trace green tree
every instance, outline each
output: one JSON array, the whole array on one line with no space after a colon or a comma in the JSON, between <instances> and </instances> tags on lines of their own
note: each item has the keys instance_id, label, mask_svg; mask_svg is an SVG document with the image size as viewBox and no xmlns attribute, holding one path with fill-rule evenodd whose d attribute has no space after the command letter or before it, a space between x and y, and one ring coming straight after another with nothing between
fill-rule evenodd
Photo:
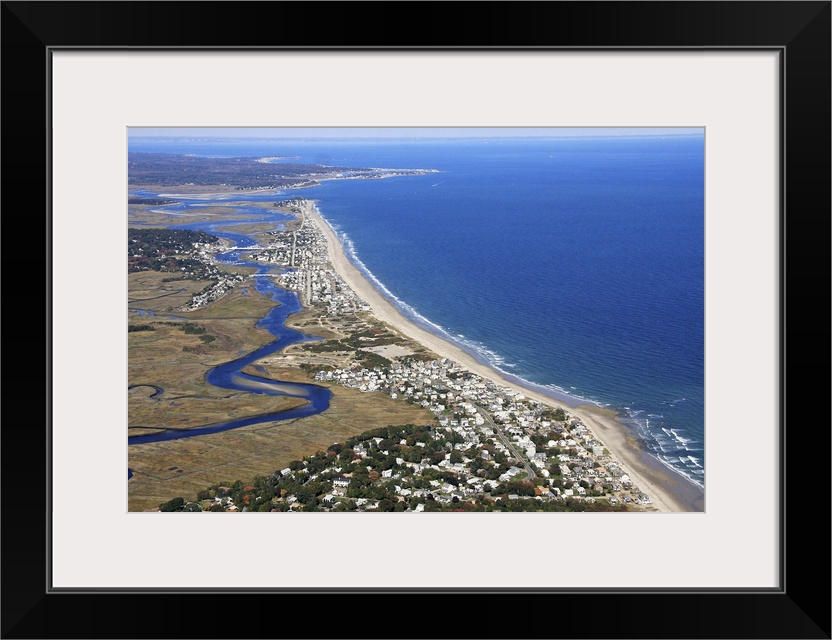
<instances>
[{"instance_id":1,"label":"green tree","mask_svg":"<svg viewBox=\"0 0 832 640\"><path fill-rule=\"evenodd\" d=\"M385 498L380 500L377 507L377 511L382 512L389 512L394 511L395 505L391 500Z\"/></svg>"},{"instance_id":2,"label":"green tree","mask_svg":"<svg viewBox=\"0 0 832 640\"><path fill-rule=\"evenodd\" d=\"M441 511L441 505L436 501L431 498L425 501L425 505L424 512L436 512Z\"/></svg>"},{"instance_id":3,"label":"green tree","mask_svg":"<svg viewBox=\"0 0 832 640\"><path fill-rule=\"evenodd\" d=\"M170 512L183 511L185 502L182 497L176 497L160 505L160 511L165 512Z\"/></svg>"}]
</instances>

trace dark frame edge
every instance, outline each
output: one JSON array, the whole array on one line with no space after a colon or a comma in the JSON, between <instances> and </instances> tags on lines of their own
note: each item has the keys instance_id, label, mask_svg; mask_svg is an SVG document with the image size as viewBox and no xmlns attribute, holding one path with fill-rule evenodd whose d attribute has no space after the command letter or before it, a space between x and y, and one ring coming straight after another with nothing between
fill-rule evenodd
<instances>
[{"instance_id":1,"label":"dark frame edge","mask_svg":"<svg viewBox=\"0 0 832 640\"><path fill-rule=\"evenodd\" d=\"M828 335L830 324L828 297L824 312L811 306L810 317L798 310L787 319L786 300L791 289L792 309L807 302L799 284L808 280L826 292L830 291L829 265L830 245L830 162L832 147L830 143L830 82L832 66L830 60L832 3L827 2L812 3L813 15L787 44L784 60L786 86L781 93L784 119L788 126L783 138L782 186L783 220L783 261L784 302L781 307L782 337L780 352L782 359L781 384L782 396L783 442L787 441L785 422L789 420L793 431L800 423L811 423L816 417L793 392L791 404L786 398L789 361L793 380L797 369L814 356L818 348L817 334ZM800 463L800 441L792 437L791 447L785 443L781 461L783 480L781 526L784 538L782 562L810 570L820 566L829 567L829 547L819 550L805 539L795 525L790 536L784 523L796 524L799 518L811 518L810 527L818 527L825 541L830 540L830 522L828 512L822 522L817 518L816 507L799 482L788 482L788 466L794 471ZM809 584L795 579L799 572L785 570L784 577L785 596L825 639L832 634L830 615L830 579ZM800 395L819 393L828 398L829 374L810 380L807 388L800 382ZM830 451L830 434L828 430L819 430L816 444L819 450ZM808 474L809 481L829 482L828 467L825 474L819 470ZM812 257L825 257L825 267L820 267ZM784 637L791 637L785 628L781 628Z\"/></svg>"},{"instance_id":2,"label":"dark frame edge","mask_svg":"<svg viewBox=\"0 0 832 640\"><path fill-rule=\"evenodd\" d=\"M819 333L828 336L832 320L829 309L830 276L829 272L832 199L829 191L832 172L832 139L830 131L832 60L830 61L832 2L809 3L816 11L786 45L781 61L783 87L780 93L781 117L781 258L780 358L781 362L780 392L781 450L781 566L784 595L824 639L832 635L830 608L832 589L829 579L810 584L796 580L799 571L787 571L787 565L811 568L830 565L828 543L823 551L806 542L797 524L799 518L812 517L810 527L818 526L825 541L830 540L830 519L827 511L822 526L816 518L816 507L799 482L789 482L789 466L793 475L800 464L800 442L795 436L797 425L814 419L812 413L798 398L806 393L829 397L829 376L815 378L806 389L801 379L799 395L793 392L791 404L787 397L787 380L790 362L792 374L817 352ZM800 284L808 280L828 293L824 312L812 306L811 318L796 310L796 304L806 305ZM816 434L818 449L830 451L830 434L828 429ZM806 478L829 484L828 467L825 474L818 469ZM825 268L820 272L811 254L825 257ZM793 312L789 318L786 310L790 288ZM792 425L791 444L787 442L787 422ZM786 628L780 628L784 638L793 637ZM786 522L792 522L792 536L788 532Z\"/></svg>"},{"instance_id":3,"label":"dark frame edge","mask_svg":"<svg viewBox=\"0 0 832 640\"><path fill-rule=\"evenodd\" d=\"M44 88L47 125L45 150L46 154L46 177L45 181L46 199L45 223L46 233L46 270L47 274L46 289L46 333L47 341L46 364L47 378L45 382L47 391L46 402L46 463L45 476L48 489L46 504L46 539L48 546L52 540L53 524L52 510L53 504L53 416L52 397L53 381L51 373L53 369L52 347L53 309L52 280L50 276L54 267L52 258L53 254L53 240L51 222L51 216L53 209L53 169L51 160L53 156L53 113L51 107L52 99L53 57L51 49L45 45L46 84ZM53 591L53 560L50 546L49 545L46 560L46 575L44 576L47 594Z\"/></svg>"},{"instance_id":4,"label":"dark frame edge","mask_svg":"<svg viewBox=\"0 0 832 640\"><path fill-rule=\"evenodd\" d=\"M49 371L48 348L43 351L37 341L43 335L45 348L49 341L48 302L50 295L45 268L50 259L38 260L11 245L9 231L22 231L17 225L25 223L24 230L28 238L46 237L46 251L50 248L47 232L48 206L44 179L48 174L46 131L48 108L46 92L48 77L44 72L44 44L30 25L21 20L6 4L2 3L0 23L2 47L2 85L6 95L2 110L3 138L3 185L2 200L5 210L6 241L3 246L3 286L5 298L17 307L31 311L20 326L14 326L22 320L6 314L7 336L31 336L22 344L27 356L10 368L8 357L3 366L6 427L2 434L2 467L7 484L15 484L25 479L26 490L33 494L46 496L45 504L32 509L20 510L12 516L11 502L7 503L1 545L3 560L0 569L2 584L2 638L6 637L35 617L44 600L45 574L36 556L43 554L44 547L37 544L48 536L50 514L47 469L41 469L41 461L49 465L49 454L45 444L51 422L48 398L45 407L31 382L44 380L44 367ZM38 418L45 414L47 425L21 431L19 418L8 420L10 408L30 405ZM27 264L27 279L8 275L18 270L14 265ZM44 316L37 315L45 301ZM33 551L30 557L20 551L25 549ZM39 287L40 281L47 285L45 290ZM40 519L40 508L46 518Z\"/></svg>"}]
</instances>

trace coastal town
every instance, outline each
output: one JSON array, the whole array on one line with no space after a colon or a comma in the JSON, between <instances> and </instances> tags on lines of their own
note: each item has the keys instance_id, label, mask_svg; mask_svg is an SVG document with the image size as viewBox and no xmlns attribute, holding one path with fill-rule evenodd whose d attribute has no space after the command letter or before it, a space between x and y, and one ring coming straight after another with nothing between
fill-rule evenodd
<instances>
[{"instance_id":1,"label":"coastal town","mask_svg":"<svg viewBox=\"0 0 832 640\"><path fill-rule=\"evenodd\" d=\"M219 299L246 278L240 274L227 272L218 268L214 260L215 253L224 247L218 237L201 232L185 230L152 229L137 229L133 228L128 230L128 273L152 270L170 274L165 280L169 282L188 279L208 282L200 292L194 294L189 302L178 310L188 311L197 309Z\"/></svg>"},{"instance_id":2,"label":"coastal town","mask_svg":"<svg viewBox=\"0 0 832 640\"><path fill-rule=\"evenodd\" d=\"M297 198L274 203L275 207L296 217L296 224L261 234L261 247L249 253L247 259L277 267L274 273L260 273L253 277L275 277L279 286L296 291L307 312L306 323L326 327L333 338L296 344L261 361L266 366L290 361L319 385L343 387L369 394L383 394L396 401L415 405L430 411L435 420L428 424L393 425L365 432L297 460L267 476L215 485L199 492L195 501L178 497L159 506L164 511L534 511L654 511L651 499L578 416L555 405L548 405L472 372L454 361L421 348L373 316L373 307L354 292L331 263L326 237L309 211L310 202ZM210 299L195 296L192 305L206 304Z\"/></svg>"},{"instance_id":3,"label":"coastal town","mask_svg":"<svg viewBox=\"0 0 832 640\"><path fill-rule=\"evenodd\" d=\"M499 511L608 511L644 507L652 503L580 421L561 410L553 410L474 375L446 360L433 360L370 370L354 368L321 371L314 376L318 382L339 384L371 393L382 393L427 407L437 415L436 424L395 426L358 435L279 470L270 477L230 486L216 485L199 495L191 510L224 511Z\"/></svg>"}]
</instances>

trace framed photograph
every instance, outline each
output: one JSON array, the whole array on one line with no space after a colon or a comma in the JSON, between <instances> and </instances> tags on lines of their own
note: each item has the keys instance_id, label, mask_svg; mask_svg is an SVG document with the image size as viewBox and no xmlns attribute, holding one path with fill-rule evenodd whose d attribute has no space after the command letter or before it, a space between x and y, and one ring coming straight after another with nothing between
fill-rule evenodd
<instances>
[{"instance_id":1,"label":"framed photograph","mask_svg":"<svg viewBox=\"0 0 832 640\"><path fill-rule=\"evenodd\" d=\"M175 635L183 637L235 637L202 612L252 599L314 606L364 594L400 596L395 603L440 604L449 595L474 595L512 606L543 605L559 614L516 624L512 637L829 638L829 429L813 402L826 397L828 353L816 340L829 332L830 144L830 2L655 3L404 3L409 27L397 43L365 26L366 15L382 5L331 2L312 19L309 3L79 3L3 2L4 169L6 255L17 259L29 237L45 238L44 280L7 268L7 321L19 303L46 299L43 360L13 349L17 332L38 343L30 323L7 332L7 358L26 361L7 377L3 462L6 494L15 496L3 525L3 638L170 636L154 617L130 616L129 628L115 630L95 612L115 598L126 611L182 605L188 621ZM498 142L505 131L604 133L598 139L638 129L653 146L667 133L699 140L704 224L690 242L704 250L704 383L701 452L707 476L702 504L665 513L545 513L465 513L168 515L131 503L124 468L135 469L124 447L131 400L124 302L129 290L124 268L128 192L142 212L167 216L171 190L130 192L129 151L169 152L176 157L222 158L223 150L193 151L189 132L273 131L286 133L354 132L487 132ZM387 609L358 637L397 636L402 610ZM148 492L150 502L181 481L173 461ZM454 637L484 637L493 622L486 619L453 626ZM210 343L204 327L191 324L184 353L199 360L199 343ZM297 153L331 167L321 143ZM679 309L698 294L674 284ZM19 405L46 409L33 420L20 418ZM612 315L609 302L580 312ZM155 176L174 170L156 155ZM186 422L204 408L193 405L180 412ZM304 283L297 289L311 301L315 289ZM695 453L673 464L697 466ZM135 307L127 322L142 332ZM455 19L451 8L465 9L466 21ZM570 198L564 183L551 197ZM467 224L488 225L482 214ZM532 165L517 170L527 180Z\"/></svg>"}]
</instances>

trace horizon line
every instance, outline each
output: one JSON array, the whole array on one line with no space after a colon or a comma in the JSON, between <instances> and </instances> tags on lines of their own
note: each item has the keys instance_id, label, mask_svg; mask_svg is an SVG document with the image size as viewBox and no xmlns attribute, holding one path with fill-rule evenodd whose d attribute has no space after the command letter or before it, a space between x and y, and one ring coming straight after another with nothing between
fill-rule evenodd
<instances>
[{"instance_id":1,"label":"horizon line","mask_svg":"<svg viewBox=\"0 0 832 640\"><path fill-rule=\"evenodd\" d=\"M142 139L163 139L204 138L211 139L244 140L410 140L492 139L507 138L546 139L619 137L692 136L703 136L706 127L519 127L514 128L468 127L457 127L439 128L435 127L413 128L366 127L361 128L324 127L305 128L218 127L214 128L196 127L192 129L180 127L128 127L128 138L133 140Z\"/></svg>"}]
</instances>

